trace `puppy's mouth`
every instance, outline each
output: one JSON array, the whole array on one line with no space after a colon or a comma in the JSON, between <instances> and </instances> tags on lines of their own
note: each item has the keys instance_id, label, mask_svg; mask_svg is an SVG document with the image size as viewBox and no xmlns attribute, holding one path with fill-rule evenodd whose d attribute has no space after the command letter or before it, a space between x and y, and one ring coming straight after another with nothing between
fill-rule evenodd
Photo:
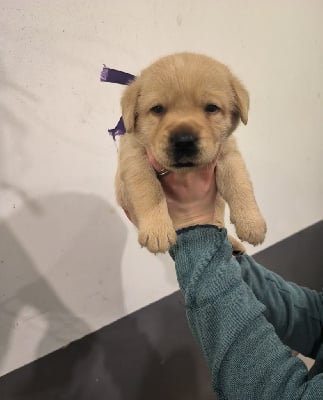
<instances>
[{"instance_id":1,"label":"puppy's mouth","mask_svg":"<svg viewBox=\"0 0 323 400\"><path fill-rule=\"evenodd\" d=\"M177 162L173 164L172 163L172 167L177 169L186 168L193 168L197 165L195 163L191 162Z\"/></svg>"}]
</instances>

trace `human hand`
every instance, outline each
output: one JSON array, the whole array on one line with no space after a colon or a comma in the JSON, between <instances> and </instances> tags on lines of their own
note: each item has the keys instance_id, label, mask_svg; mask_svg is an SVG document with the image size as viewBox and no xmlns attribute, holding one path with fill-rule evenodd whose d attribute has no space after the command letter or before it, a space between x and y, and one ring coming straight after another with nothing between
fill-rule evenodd
<instances>
[{"instance_id":1,"label":"human hand","mask_svg":"<svg viewBox=\"0 0 323 400\"><path fill-rule=\"evenodd\" d=\"M214 224L215 199L217 190L214 171L216 162L215 161L204 167L198 169L176 172L171 171L166 175L161 177L160 181L166 196L168 210L174 226L175 230L194 225ZM147 149L147 155L151 164L156 171L160 171L164 168L154 158L151 153Z\"/></svg>"}]
</instances>

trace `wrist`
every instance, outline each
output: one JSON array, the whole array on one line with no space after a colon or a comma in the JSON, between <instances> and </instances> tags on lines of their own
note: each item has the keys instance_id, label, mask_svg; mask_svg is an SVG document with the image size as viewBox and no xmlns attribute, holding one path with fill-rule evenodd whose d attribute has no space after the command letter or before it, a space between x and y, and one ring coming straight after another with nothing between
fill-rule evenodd
<instances>
[{"instance_id":1,"label":"wrist","mask_svg":"<svg viewBox=\"0 0 323 400\"><path fill-rule=\"evenodd\" d=\"M200 226L211 226L216 227L216 225L211 222L209 218L200 217L196 217L192 218L193 217L189 217L187 218L173 219L173 225L175 230L178 231L188 228Z\"/></svg>"},{"instance_id":2,"label":"wrist","mask_svg":"<svg viewBox=\"0 0 323 400\"><path fill-rule=\"evenodd\" d=\"M207 206L202 209L193 205L182 204L176 205L176 207L172 204L168 204L169 208L169 211L175 230L177 230L191 226L202 225L213 225L214 217L214 206L212 203L212 209L209 210Z\"/></svg>"}]
</instances>

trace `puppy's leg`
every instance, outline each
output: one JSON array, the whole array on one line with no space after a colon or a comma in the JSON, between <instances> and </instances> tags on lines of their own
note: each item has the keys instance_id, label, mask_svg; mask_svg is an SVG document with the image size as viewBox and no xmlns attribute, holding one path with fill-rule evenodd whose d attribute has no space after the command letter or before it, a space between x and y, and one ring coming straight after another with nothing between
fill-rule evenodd
<instances>
[{"instance_id":1,"label":"puppy's leg","mask_svg":"<svg viewBox=\"0 0 323 400\"><path fill-rule=\"evenodd\" d=\"M251 182L248 175L245 164L237 148L234 138L230 137L223 145L221 155L217 164L216 171L217 186L221 194L230 207L230 217L231 221L235 226L238 237L242 240L255 245L262 243L265 237L266 229L266 224L260 212L257 204L255 198Z\"/></svg>"},{"instance_id":2,"label":"puppy's leg","mask_svg":"<svg viewBox=\"0 0 323 400\"><path fill-rule=\"evenodd\" d=\"M127 210L130 217L139 230L138 235L139 243L153 253L166 252L172 244L176 243L176 233L168 213L166 199L159 181L149 163L144 149L133 140L128 140L125 136L120 143L120 154L118 170L116 180L116 189L118 200L121 206Z\"/></svg>"}]
</instances>

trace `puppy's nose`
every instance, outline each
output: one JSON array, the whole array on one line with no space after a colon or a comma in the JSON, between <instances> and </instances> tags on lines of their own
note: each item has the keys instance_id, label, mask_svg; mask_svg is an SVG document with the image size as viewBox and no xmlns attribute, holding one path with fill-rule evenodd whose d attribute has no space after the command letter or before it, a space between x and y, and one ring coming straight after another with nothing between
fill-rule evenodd
<instances>
[{"instance_id":1,"label":"puppy's nose","mask_svg":"<svg viewBox=\"0 0 323 400\"><path fill-rule=\"evenodd\" d=\"M184 132L178 132L172 135L170 139L171 144L175 160L177 160L184 156L190 157L196 155L198 150L197 145L198 138L193 133L182 131Z\"/></svg>"}]
</instances>

